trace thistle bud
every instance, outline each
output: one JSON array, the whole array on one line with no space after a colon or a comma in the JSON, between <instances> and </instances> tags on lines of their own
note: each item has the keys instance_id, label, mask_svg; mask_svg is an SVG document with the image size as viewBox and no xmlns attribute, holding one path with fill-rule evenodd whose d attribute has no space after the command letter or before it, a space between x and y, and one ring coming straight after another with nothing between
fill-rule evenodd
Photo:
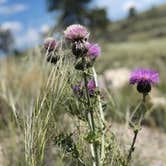
<instances>
[{"instance_id":1,"label":"thistle bud","mask_svg":"<svg viewBox=\"0 0 166 166\"><path fill-rule=\"evenodd\" d=\"M77 58L84 56L85 56L88 50L86 46L85 47L85 43L80 41L77 41L73 43L72 46L72 51L73 53L76 57Z\"/></svg>"},{"instance_id":2,"label":"thistle bud","mask_svg":"<svg viewBox=\"0 0 166 166\"><path fill-rule=\"evenodd\" d=\"M44 42L44 48L50 52L56 49L58 45L58 44L54 38L51 37L47 38Z\"/></svg>"}]
</instances>

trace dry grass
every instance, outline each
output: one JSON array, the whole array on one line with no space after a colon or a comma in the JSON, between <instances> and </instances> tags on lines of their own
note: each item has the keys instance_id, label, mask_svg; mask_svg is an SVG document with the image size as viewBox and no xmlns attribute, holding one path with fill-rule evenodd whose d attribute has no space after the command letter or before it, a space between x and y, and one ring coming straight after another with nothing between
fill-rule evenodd
<instances>
[{"instance_id":1,"label":"dry grass","mask_svg":"<svg viewBox=\"0 0 166 166\"><path fill-rule=\"evenodd\" d=\"M70 66L65 66L64 70L60 72L56 68L50 77L52 81L49 81L49 86L53 87L55 94L48 101L45 97L43 101L49 102L49 105L47 114L37 114L38 119L33 119L33 115L32 110L41 106L41 102L40 97L35 108L34 104L36 97L40 95L41 90L46 88L45 86L48 80L48 76L54 66L46 63L44 58L40 52L39 48L29 51L25 57L18 58L10 57L0 60L0 89L1 97L6 101L4 106L0 107L0 113L7 123L5 127L2 120L0 123L1 127L0 132L1 143L0 144L0 161L5 165L26 165L21 161L20 163L20 158L31 163L30 165L36 165L35 160L36 155L42 155L40 159L49 162L50 166L53 162L44 159L43 149L45 148L45 139L49 131L47 125L60 130L56 130L54 131L66 130L66 126L70 130L77 125L77 121L71 122L69 116L66 120L62 115L66 108L60 106L61 101L66 99L66 94L70 94L69 89L71 87L64 88L68 77L69 79L68 71L72 71ZM123 67L127 67L130 69L140 66L146 66L157 69L160 73L161 79L161 84L157 88L162 97L165 97L166 88L165 84L166 80L165 81L166 62L165 45L166 41L165 40L158 40L141 43L126 43L109 45L109 44L103 46L103 53L98 62L97 66L99 73L103 73L106 69ZM166 146L163 141L166 137L165 134L152 129L143 128L143 129L139 136L138 143L134 159L133 166L157 166L153 162L162 162L162 164L166 164L164 157ZM133 90L131 94L131 88L126 86L121 91L117 92L113 99L118 99L115 105L110 104L108 107L108 116L117 121L116 114L118 114L125 119L128 109L131 105L131 99L136 102L139 98ZM131 131L127 130L124 126L114 125L111 127L115 129L115 134L117 130L118 140L126 140L128 146L130 140L125 139L131 137ZM47 155L54 156L50 158L58 165L64 165L68 162L72 164L72 162L65 158L62 159L60 155L55 152L56 147L50 144L48 145L53 147L50 153L50 148L47 149ZM35 144L42 144L40 151L34 151L33 158L30 159L31 151ZM166 114L164 109L162 113L157 114L158 120L161 122L160 118ZM6 109L6 107L12 109L16 118L16 123L14 117L9 114L12 112ZM22 120L25 122L18 129L15 125ZM31 127L35 124L39 124L32 131ZM165 128L164 123L161 123L161 128ZM55 118L58 125L55 128ZM54 121L53 126L49 124ZM22 119L18 118L21 114ZM10 112L7 116L7 111ZM52 114L51 110L55 112ZM58 117L55 116L57 112ZM27 150L25 155L25 149ZM54 157L55 154L56 160Z\"/></svg>"}]
</instances>

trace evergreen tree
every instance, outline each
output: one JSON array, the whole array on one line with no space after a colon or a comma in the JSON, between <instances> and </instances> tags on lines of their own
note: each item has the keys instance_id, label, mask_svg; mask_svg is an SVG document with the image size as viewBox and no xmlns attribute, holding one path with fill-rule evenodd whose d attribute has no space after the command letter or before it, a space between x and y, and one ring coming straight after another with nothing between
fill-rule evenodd
<instances>
[{"instance_id":1,"label":"evergreen tree","mask_svg":"<svg viewBox=\"0 0 166 166\"><path fill-rule=\"evenodd\" d=\"M128 13L129 18L132 18L136 16L137 15L137 11L135 7L130 7L129 10L129 15Z\"/></svg>"},{"instance_id":2,"label":"evergreen tree","mask_svg":"<svg viewBox=\"0 0 166 166\"><path fill-rule=\"evenodd\" d=\"M87 26L90 28L95 29L101 29L106 28L109 22L109 19L107 18L107 14L105 9L94 9L89 7L91 1L93 0L47 0L48 10L50 12L54 12L55 10L58 14L59 12L59 18L58 23L57 25L61 27L65 27L72 24L77 23Z\"/></svg>"},{"instance_id":3,"label":"evergreen tree","mask_svg":"<svg viewBox=\"0 0 166 166\"><path fill-rule=\"evenodd\" d=\"M77 23L84 24L86 19L85 16L88 9L88 5L91 0L47 0L48 6L48 11L53 12L53 11L57 11L60 15L58 22L60 25L64 27L74 23Z\"/></svg>"},{"instance_id":4,"label":"evergreen tree","mask_svg":"<svg viewBox=\"0 0 166 166\"><path fill-rule=\"evenodd\" d=\"M88 20L89 24L88 25L92 30L96 28L102 29L102 30L107 28L108 25L110 21L109 20L107 17L107 14L105 9L103 8L101 9L91 9L93 10L89 11L88 16L87 15L89 22Z\"/></svg>"},{"instance_id":5,"label":"evergreen tree","mask_svg":"<svg viewBox=\"0 0 166 166\"><path fill-rule=\"evenodd\" d=\"M0 29L0 50L6 53L12 51L14 43L14 39L12 34L10 30L5 30L1 29L1 26Z\"/></svg>"}]
</instances>

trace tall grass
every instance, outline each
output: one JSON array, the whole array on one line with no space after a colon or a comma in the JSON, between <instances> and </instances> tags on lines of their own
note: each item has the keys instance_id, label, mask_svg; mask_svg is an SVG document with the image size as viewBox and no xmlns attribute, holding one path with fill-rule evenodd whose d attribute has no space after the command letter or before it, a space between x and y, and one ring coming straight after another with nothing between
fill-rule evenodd
<instances>
[{"instance_id":1,"label":"tall grass","mask_svg":"<svg viewBox=\"0 0 166 166\"><path fill-rule=\"evenodd\" d=\"M50 164L59 166L68 165L91 165L91 159L89 150L87 145L88 127L84 120L81 115L86 106L79 105L72 93L71 87L80 77L78 73L74 70L73 62L69 59L70 53L61 51L61 57L55 66L46 62L44 57L39 48L27 51L27 56L17 59L11 57L1 61L1 70L0 75L1 79L0 86L1 96L7 101L6 103L9 107L9 116L5 112L3 116L8 124L1 130L1 142L0 144L3 148L3 165L28 165L37 166ZM131 69L135 67L135 63L138 66L156 67L159 71L161 76L161 84L159 87L159 91L163 94L165 91L165 79L164 75L165 69L165 61L161 61L164 56L164 39L160 43L153 41L148 43L146 48L143 43L129 43L116 45L107 45L102 48L106 50L101 58L98 62L97 69L102 73L105 69L126 66ZM126 120L132 106L131 104L136 103L139 98L135 91L131 92L131 88L129 86L125 86L121 91L114 93L108 93L108 103L105 112L107 115L107 119L123 122ZM105 154L106 160L103 164L114 166L120 166L124 164L126 152L119 145L119 140L110 127L110 124L106 122L105 129L107 131L105 143ZM68 140L72 145L73 150L72 152L61 142ZM164 118L163 114L154 114L154 119L160 119L159 117ZM154 47L157 44L160 49L160 51ZM79 158L76 157L79 152ZM131 103L131 98L134 103ZM156 59L154 64L154 58ZM79 113L80 117L77 116ZM111 56L108 55L109 52Z\"/></svg>"},{"instance_id":2,"label":"tall grass","mask_svg":"<svg viewBox=\"0 0 166 166\"><path fill-rule=\"evenodd\" d=\"M35 56L26 57L26 64L24 59L21 60L19 64L21 66L15 66L19 62L15 61L11 62L11 59L8 63L8 58L3 66L5 67L4 72L7 76L1 81L1 90L4 97L9 103L13 111L17 124L19 128L19 134L23 139L25 159L17 159L24 165L43 165L45 153L45 149L47 144L51 137L56 135L52 132L56 130L55 119L59 110L59 106L65 99L66 95L65 93L66 89L66 85L69 80L70 76L73 72L71 66L71 62L65 59L64 55L61 55L57 65L51 65L46 63L44 55L42 55L37 48L35 51ZM22 77L29 75L29 71L33 70L33 67L37 69L39 73L31 72L32 76L29 78L33 77L31 81L30 81L34 86L27 84L28 79L24 82L28 85L22 85ZM10 75L13 77L13 80L9 77L8 79L9 70L13 67L14 64L14 70L11 69ZM18 77L20 73L20 78L14 78L14 77ZM13 82L9 82L10 79Z\"/></svg>"}]
</instances>

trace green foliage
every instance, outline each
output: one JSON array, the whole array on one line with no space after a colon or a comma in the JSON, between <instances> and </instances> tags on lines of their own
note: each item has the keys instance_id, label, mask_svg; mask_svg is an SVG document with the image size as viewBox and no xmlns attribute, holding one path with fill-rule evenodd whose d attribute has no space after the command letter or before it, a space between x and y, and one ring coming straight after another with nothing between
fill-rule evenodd
<instances>
[{"instance_id":1,"label":"green foliage","mask_svg":"<svg viewBox=\"0 0 166 166\"><path fill-rule=\"evenodd\" d=\"M71 153L73 158L79 158L79 152L75 143L72 137L73 135L73 133L68 133L70 134L66 133L61 133L61 134L55 137L55 139L54 143L59 146L63 149L65 153Z\"/></svg>"}]
</instances>

